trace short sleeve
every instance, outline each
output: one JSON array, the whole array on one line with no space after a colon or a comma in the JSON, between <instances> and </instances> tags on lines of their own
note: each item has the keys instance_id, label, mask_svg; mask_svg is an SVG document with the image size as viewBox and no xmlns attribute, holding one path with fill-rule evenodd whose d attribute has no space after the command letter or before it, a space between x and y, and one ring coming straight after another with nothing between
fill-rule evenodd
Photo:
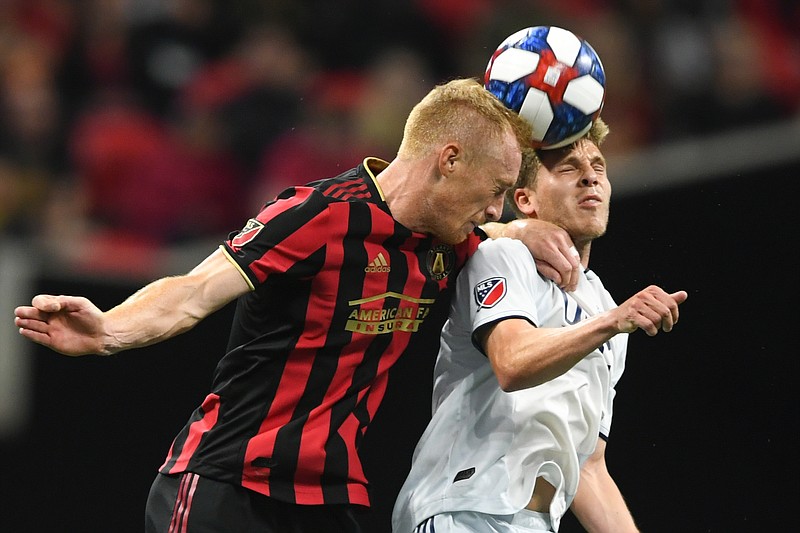
<instances>
[{"instance_id":1,"label":"short sleeve","mask_svg":"<svg viewBox=\"0 0 800 533\"><path fill-rule=\"evenodd\" d=\"M503 238L484 241L469 261L459 281L468 285L459 294L468 295L469 303L468 327L474 332L482 326L499 320L511 318L523 318L537 326L538 320L536 305L536 295L543 283L536 270L534 261L525 245L517 240Z\"/></svg>"},{"instance_id":2,"label":"short sleeve","mask_svg":"<svg viewBox=\"0 0 800 533\"><path fill-rule=\"evenodd\" d=\"M312 276L318 271L324 261L324 247L334 229L329 223L329 200L312 188L296 187L286 191L274 201L270 203L255 217L250 219L240 231L231 234L223 244L223 250L239 269L253 289L264 282L270 275L289 273L298 277Z\"/></svg>"}]
</instances>

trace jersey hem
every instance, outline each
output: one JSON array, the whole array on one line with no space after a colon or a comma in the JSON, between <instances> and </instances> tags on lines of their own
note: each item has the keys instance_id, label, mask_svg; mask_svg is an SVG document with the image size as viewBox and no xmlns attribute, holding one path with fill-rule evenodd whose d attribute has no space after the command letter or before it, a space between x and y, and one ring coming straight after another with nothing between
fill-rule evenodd
<instances>
[{"instance_id":1,"label":"jersey hem","mask_svg":"<svg viewBox=\"0 0 800 533\"><path fill-rule=\"evenodd\" d=\"M358 483L348 483L322 486L292 485L295 497L294 499L284 498L271 492L269 482L259 476L242 476L221 467L206 464L199 467L195 463L195 466L175 469L163 468L159 469L159 474L170 475L178 475L189 472L220 482L238 486L279 501L301 505L349 504L367 507L371 505L367 487ZM350 498L320 498L319 495L328 490L334 491L343 488ZM289 481L283 485L291 485Z\"/></svg>"}]
</instances>

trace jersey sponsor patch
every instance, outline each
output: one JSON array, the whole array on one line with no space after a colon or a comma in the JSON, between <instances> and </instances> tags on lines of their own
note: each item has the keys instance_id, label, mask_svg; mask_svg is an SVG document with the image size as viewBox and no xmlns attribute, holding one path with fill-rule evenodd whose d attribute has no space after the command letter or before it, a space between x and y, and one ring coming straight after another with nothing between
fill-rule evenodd
<instances>
[{"instance_id":1,"label":"jersey sponsor patch","mask_svg":"<svg viewBox=\"0 0 800 533\"><path fill-rule=\"evenodd\" d=\"M502 277L493 277L479 282L474 288L474 295L478 308L490 308L496 305L506 295L507 287L506 279Z\"/></svg>"},{"instance_id":2,"label":"jersey sponsor patch","mask_svg":"<svg viewBox=\"0 0 800 533\"><path fill-rule=\"evenodd\" d=\"M265 225L256 219L251 218L238 234L235 235L231 241L232 248L240 248L253 240L260 232Z\"/></svg>"}]
</instances>

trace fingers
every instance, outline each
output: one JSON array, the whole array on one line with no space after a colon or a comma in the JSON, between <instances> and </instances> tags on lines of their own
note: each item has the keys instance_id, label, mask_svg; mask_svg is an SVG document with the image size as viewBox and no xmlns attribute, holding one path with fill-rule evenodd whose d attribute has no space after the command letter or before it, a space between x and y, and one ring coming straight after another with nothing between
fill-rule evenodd
<instances>
[{"instance_id":1,"label":"fingers","mask_svg":"<svg viewBox=\"0 0 800 533\"><path fill-rule=\"evenodd\" d=\"M575 291L582 268L578 254L568 233L562 228L554 224L536 219L521 219L509 223L504 230L504 236L521 239L530 250L536 261L537 267L542 275L552 280L562 288L569 291Z\"/></svg>"},{"instance_id":2,"label":"fingers","mask_svg":"<svg viewBox=\"0 0 800 533\"><path fill-rule=\"evenodd\" d=\"M677 304L681 304L686 301L688 297L688 293L685 291L678 291L674 293L672 293L669 295L676 303Z\"/></svg>"},{"instance_id":3,"label":"fingers","mask_svg":"<svg viewBox=\"0 0 800 533\"><path fill-rule=\"evenodd\" d=\"M685 291L680 291L670 294L655 286L651 286L632 297L629 317L633 327L641 329L649 336L655 336L659 331L670 332L679 321L679 305L687 299L688 295Z\"/></svg>"},{"instance_id":4,"label":"fingers","mask_svg":"<svg viewBox=\"0 0 800 533\"><path fill-rule=\"evenodd\" d=\"M16 326L22 330L35 331L33 332L45 333L48 329L48 324L46 320L38 319L28 319L24 318L16 317L14 322Z\"/></svg>"},{"instance_id":5,"label":"fingers","mask_svg":"<svg viewBox=\"0 0 800 533\"><path fill-rule=\"evenodd\" d=\"M49 314L40 310L35 307L25 306L20 306L22 307L17 307L14 311L15 316L22 319L37 320L41 321L46 320Z\"/></svg>"},{"instance_id":6,"label":"fingers","mask_svg":"<svg viewBox=\"0 0 800 533\"><path fill-rule=\"evenodd\" d=\"M562 279L561 275L558 270L549 263L543 260L535 259L536 267L540 274L545 277L551 280L559 286L563 288L562 283L561 284Z\"/></svg>"},{"instance_id":7,"label":"fingers","mask_svg":"<svg viewBox=\"0 0 800 533\"><path fill-rule=\"evenodd\" d=\"M671 297L658 287L652 286L645 290L650 299L647 301L648 309L647 317L653 325L648 330L648 335L654 336L659 330L670 333L678 319L678 304Z\"/></svg>"},{"instance_id":8,"label":"fingers","mask_svg":"<svg viewBox=\"0 0 800 533\"><path fill-rule=\"evenodd\" d=\"M580 259L580 255L574 245L569 247L566 255L569 267L569 269L564 276L565 282L564 286L565 290L572 291L576 290L580 274L583 269Z\"/></svg>"},{"instance_id":9,"label":"fingers","mask_svg":"<svg viewBox=\"0 0 800 533\"><path fill-rule=\"evenodd\" d=\"M49 333L49 325L47 320L50 313L45 313L34 307L29 307L19 307L15 309L15 316L14 323L17 328L20 335L36 343L49 346L51 341Z\"/></svg>"},{"instance_id":10,"label":"fingers","mask_svg":"<svg viewBox=\"0 0 800 533\"><path fill-rule=\"evenodd\" d=\"M547 250L544 259L536 259L537 268L542 275L552 280L561 288L567 291L574 291L577 287L580 275L583 268L580 262L580 257L576 248L572 245L571 241L564 239L564 240L553 244L551 248Z\"/></svg>"},{"instance_id":11,"label":"fingers","mask_svg":"<svg viewBox=\"0 0 800 533\"><path fill-rule=\"evenodd\" d=\"M27 327L37 322L46 322L52 313L62 310L62 305L58 297L47 295L36 295L32 301L32 306L21 306L14 309L15 318L15 324L22 327Z\"/></svg>"},{"instance_id":12,"label":"fingers","mask_svg":"<svg viewBox=\"0 0 800 533\"><path fill-rule=\"evenodd\" d=\"M32 305L39 310L50 313L60 311L62 308L62 302L60 297L49 295L36 295L32 301Z\"/></svg>"},{"instance_id":13,"label":"fingers","mask_svg":"<svg viewBox=\"0 0 800 533\"><path fill-rule=\"evenodd\" d=\"M19 333L24 337L32 341L46 346L50 346L50 338L48 334L37 331L30 329L26 329L20 328Z\"/></svg>"},{"instance_id":14,"label":"fingers","mask_svg":"<svg viewBox=\"0 0 800 533\"><path fill-rule=\"evenodd\" d=\"M688 298L688 294L684 291L680 291L670 294L666 294L660 289L656 288L657 290L656 294L659 302L666 308L666 312L661 308L661 330L668 332L672 331L679 319L679 305Z\"/></svg>"}]
</instances>

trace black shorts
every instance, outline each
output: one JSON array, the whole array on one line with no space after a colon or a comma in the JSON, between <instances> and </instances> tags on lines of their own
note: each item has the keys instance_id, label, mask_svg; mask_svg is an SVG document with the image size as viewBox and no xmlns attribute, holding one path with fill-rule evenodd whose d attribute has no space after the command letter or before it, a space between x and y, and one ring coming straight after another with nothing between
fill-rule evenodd
<instances>
[{"instance_id":1,"label":"black shorts","mask_svg":"<svg viewBox=\"0 0 800 533\"><path fill-rule=\"evenodd\" d=\"M241 533L245 532L282 533L362 533L356 517L357 507L350 505L300 505L278 501L236 485L220 482L191 473L177 475L157 475L150 490L146 506L145 533Z\"/></svg>"}]
</instances>

